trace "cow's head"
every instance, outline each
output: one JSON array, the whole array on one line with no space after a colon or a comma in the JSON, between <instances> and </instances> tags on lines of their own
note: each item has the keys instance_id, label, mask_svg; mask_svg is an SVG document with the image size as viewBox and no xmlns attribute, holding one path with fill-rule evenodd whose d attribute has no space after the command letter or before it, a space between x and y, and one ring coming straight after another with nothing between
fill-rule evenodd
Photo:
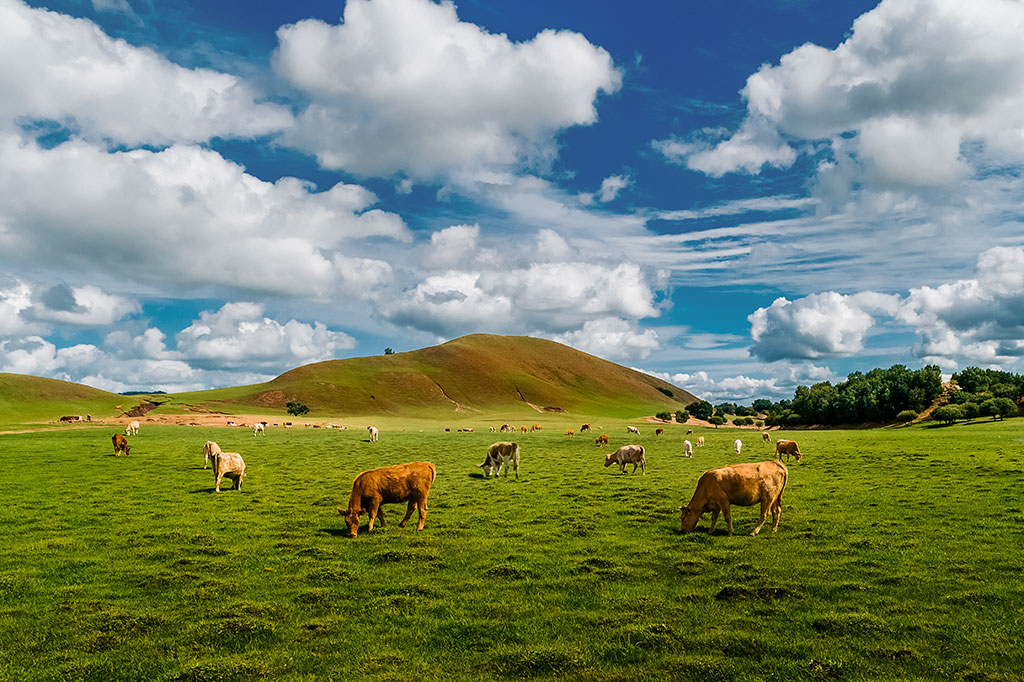
<instances>
[{"instance_id":1,"label":"cow's head","mask_svg":"<svg viewBox=\"0 0 1024 682\"><path fill-rule=\"evenodd\" d=\"M606 467L613 463L614 452L606 455L606 457L604 465Z\"/></svg>"},{"instance_id":2,"label":"cow's head","mask_svg":"<svg viewBox=\"0 0 1024 682\"><path fill-rule=\"evenodd\" d=\"M124 454L125 456L129 456L130 454L130 446L126 445L124 447Z\"/></svg>"},{"instance_id":3,"label":"cow's head","mask_svg":"<svg viewBox=\"0 0 1024 682\"><path fill-rule=\"evenodd\" d=\"M357 537L360 524L360 510L343 509L339 507L337 510L345 519L349 527L351 537Z\"/></svg>"},{"instance_id":4,"label":"cow's head","mask_svg":"<svg viewBox=\"0 0 1024 682\"><path fill-rule=\"evenodd\" d=\"M681 533L689 533L694 530L699 519L702 514L702 511L698 509L691 510L688 506L680 506L681 516Z\"/></svg>"},{"instance_id":5,"label":"cow's head","mask_svg":"<svg viewBox=\"0 0 1024 682\"><path fill-rule=\"evenodd\" d=\"M802 453L797 450L793 454L796 459L797 463L798 462L802 459Z\"/></svg>"}]
</instances>

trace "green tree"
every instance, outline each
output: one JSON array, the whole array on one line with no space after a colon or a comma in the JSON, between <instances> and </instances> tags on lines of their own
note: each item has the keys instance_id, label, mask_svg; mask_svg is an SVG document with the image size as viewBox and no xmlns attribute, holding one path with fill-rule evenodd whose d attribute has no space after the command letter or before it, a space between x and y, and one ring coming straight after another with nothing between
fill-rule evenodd
<instances>
[{"instance_id":1,"label":"green tree","mask_svg":"<svg viewBox=\"0 0 1024 682\"><path fill-rule=\"evenodd\" d=\"M717 415L713 415L706 420L715 426L716 428L721 425L725 423L725 418Z\"/></svg>"},{"instance_id":2,"label":"green tree","mask_svg":"<svg viewBox=\"0 0 1024 682\"><path fill-rule=\"evenodd\" d=\"M714 414L714 407L707 401L702 400L692 403L688 406L688 410L695 418L706 420Z\"/></svg>"},{"instance_id":3,"label":"green tree","mask_svg":"<svg viewBox=\"0 0 1024 682\"><path fill-rule=\"evenodd\" d=\"M671 413L667 411L663 411L656 414L656 418L662 421L666 422L671 421L672 417Z\"/></svg>"},{"instance_id":4,"label":"green tree","mask_svg":"<svg viewBox=\"0 0 1024 682\"><path fill-rule=\"evenodd\" d=\"M947 424L951 424L958 420L963 418L963 411L961 407L957 405L945 405L937 408L933 411L931 416L933 420L940 421Z\"/></svg>"},{"instance_id":5,"label":"green tree","mask_svg":"<svg viewBox=\"0 0 1024 682\"><path fill-rule=\"evenodd\" d=\"M752 409L758 413L763 414L772 411L773 405L772 401L767 399L755 399L752 404Z\"/></svg>"},{"instance_id":6,"label":"green tree","mask_svg":"<svg viewBox=\"0 0 1024 682\"><path fill-rule=\"evenodd\" d=\"M979 407L979 413L983 416L991 416L995 419L1001 419L1007 417L1015 417L1018 413L1018 409L1016 403L1012 400L1008 398L992 398L983 402Z\"/></svg>"},{"instance_id":7,"label":"green tree","mask_svg":"<svg viewBox=\"0 0 1024 682\"><path fill-rule=\"evenodd\" d=\"M289 414L295 416L300 416L309 413L309 407L302 403L297 401L291 401L286 404L286 407Z\"/></svg>"},{"instance_id":8,"label":"green tree","mask_svg":"<svg viewBox=\"0 0 1024 682\"><path fill-rule=\"evenodd\" d=\"M896 419L896 423L908 423L912 421L918 417L918 413L912 410L903 410L897 414Z\"/></svg>"},{"instance_id":9,"label":"green tree","mask_svg":"<svg viewBox=\"0 0 1024 682\"><path fill-rule=\"evenodd\" d=\"M394 354L394 350L390 347L386 347L384 350L384 355L389 355Z\"/></svg>"},{"instance_id":10,"label":"green tree","mask_svg":"<svg viewBox=\"0 0 1024 682\"><path fill-rule=\"evenodd\" d=\"M965 419L975 419L980 415L979 404L975 402L966 402L960 405Z\"/></svg>"},{"instance_id":11,"label":"green tree","mask_svg":"<svg viewBox=\"0 0 1024 682\"><path fill-rule=\"evenodd\" d=\"M690 416L689 412L682 410L675 410L675 418L678 423L686 423Z\"/></svg>"}]
</instances>

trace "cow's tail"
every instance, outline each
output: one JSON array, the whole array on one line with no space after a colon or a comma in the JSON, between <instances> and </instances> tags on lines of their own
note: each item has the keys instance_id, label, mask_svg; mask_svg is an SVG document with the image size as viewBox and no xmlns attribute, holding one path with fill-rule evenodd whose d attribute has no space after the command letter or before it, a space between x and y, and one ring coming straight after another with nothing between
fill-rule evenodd
<instances>
[{"instance_id":1,"label":"cow's tail","mask_svg":"<svg viewBox=\"0 0 1024 682\"><path fill-rule=\"evenodd\" d=\"M520 449L518 443L513 443L513 451L512 455L517 467L520 461Z\"/></svg>"}]
</instances>

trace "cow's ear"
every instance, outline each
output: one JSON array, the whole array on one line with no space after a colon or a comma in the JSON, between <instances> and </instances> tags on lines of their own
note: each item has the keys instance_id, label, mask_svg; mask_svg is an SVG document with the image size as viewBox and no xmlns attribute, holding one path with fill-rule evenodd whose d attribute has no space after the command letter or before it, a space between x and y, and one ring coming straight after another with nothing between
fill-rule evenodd
<instances>
[{"instance_id":1,"label":"cow's ear","mask_svg":"<svg viewBox=\"0 0 1024 682\"><path fill-rule=\"evenodd\" d=\"M348 514L348 509L343 509L339 507L337 509L340 515L345 516L349 515Z\"/></svg>"}]
</instances>

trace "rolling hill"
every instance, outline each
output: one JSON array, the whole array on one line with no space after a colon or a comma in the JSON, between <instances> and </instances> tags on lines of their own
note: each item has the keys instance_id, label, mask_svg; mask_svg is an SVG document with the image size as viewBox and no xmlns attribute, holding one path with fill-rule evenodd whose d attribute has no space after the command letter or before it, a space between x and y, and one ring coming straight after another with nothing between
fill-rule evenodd
<instances>
[{"instance_id":1,"label":"rolling hill","mask_svg":"<svg viewBox=\"0 0 1024 682\"><path fill-rule=\"evenodd\" d=\"M65 415L91 415L95 418L115 417L121 413L117 406L132 404L134 399L82 385L59 380L18 374L0 373L0 423L21 423L54 421Z\"/></svg>"},{"instance_id":2,"label":"rolling hill","mask_svg":"<svg viewBox=\"0 0 1024 682\"><path fill-rule=\"evenodd\" d=\"M404 353L327 361L298 367L262 384L158 396L156 414L215 412L242 414L284 412L289 400L307 404L313 417L360 415L388 415L427 418L506 413L511 415L543 412L616 417L632 417L679 409L697 399L689 392L651 376L544 339L476 334L435 346ZM78 386L85 394L111 405L124 404L125 410L145 400L145 396L120 396ZM27 377L38 382L40 399L51 389L54 401L66 406L66 383ZM48 410L57 415L67 408L61 407Z\"/></svg>"}]
</instances>

